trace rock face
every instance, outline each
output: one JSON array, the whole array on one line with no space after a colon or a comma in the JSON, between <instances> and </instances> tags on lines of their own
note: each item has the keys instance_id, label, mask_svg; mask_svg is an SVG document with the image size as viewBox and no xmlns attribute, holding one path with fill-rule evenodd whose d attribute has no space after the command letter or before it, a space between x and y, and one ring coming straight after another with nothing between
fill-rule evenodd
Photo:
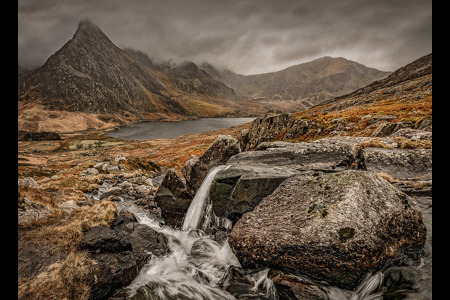
<instances>
[{"instance_id":1,"label":"rock face","mask_svg":"<svg viewBox=\"0 0 450 300\"><path fill-rule=\"evenodd\" d=\"M391 149L371 148L361 149L361 155L367 170L375 172L384 172L395 178L407 180L408 179L419 178L423 180L431 180L432 176L432 149Z\"/></svg>"},{"instance_id":2,"label":"rock face","mask_svg":"<svg viewBox=\"0 0 450 300\"><path fill-rule=\"evenodd\" d=\"M92 255L92 259L97 263L90 267L89 277L93 282L90 294L90 299L106 299L118 289L130 283L137 275L139 271L147 260L153 255L160 256L167 254L169 250L166 237L145 225L139 224L133 215L130 213L121 212L116 218L110 228L97 226L92 228L84 234L80 248L89 251Z\"/></svg>"},{"instance_id":3,"label":"rock face","mask_svg":"<svg viewBox=\"0 0 450 300\"><path fill-rule=\"evenodd\" d=\"M246 166L232 166L225 170L220 171L216 176L210 188L210 196L213 206L214 215L229 219L234 224L243 214L252 210L265 197L269 195L287 178L293 174L292 170L286 167L272 168L274 167L244 165Z\"/></svg>"},{"instance_id":4,"label":"rock face","mask_svg":"<svg viewBox=\"0 0 450 300\"><path fill-rule=\"evenodd\" d=\"M300 175L289 177L269 196L263 199L253 211L246 214L234 225L228 242L244 268L262 266L280 268L302 273L325 280L344 288L355 288L367 273L381 266L387 259L395 257L403 250L412 250L424 244L426 231L419 208L413 199L400 191L380 177L366 171L350 170L307 178Z\"/></svg>"},{"instance_id":5,"label":"rock face","mask_svg":"<svg viewBox=\"0 0 450 300\"><path fill-rule=\"evenodd\" d=\"M242 165L244 164L251 165L286 166L292 169L303 170L319 169L338 170L344 170L355 160L356 156L355 150L351 143L346 142L336 139L325 139L314 142L294 143L282 142L262 143L253 151L242 152L230 158L227 163L231 165Z\"/></svg>"},{"instance_id":6,"label":"rock face","mask_svg":"<svg viewBox=\"0 0 450 300\"><path fill-rule=\"evenodd\" d=\"M175 227L179 227L182 225L184 217L188 209L193 197L191 193L189 193L185 184L174 169L169 169L166 173L164 178L155 196L155 201L161 210L161 215L167 224Z\"/></svg>"},{"instance_id":7,"label":"rock face","mask_svg":"<svg viewBox=\"0 0 450 300\"><path fill-rule=\"evenodd\" d=\"M229 135L219 135L210 147L206 150L204 154L197 158L193 157L187 161L182 170L184 176L189 187L193 192L197 191L208 172L212 167L225 164L231 156L235 155L241 151L238 141Z\"/></svg>"},{"instance_id":8,"label":"rock face","mask_svg":"<svg viewBox=\"0 0 450 300\"><path fill-rule=\"evenodd\" d=\"M257 118L253 121L249 130L245 138L245 144L243 150L250 150L254 149L257 145L263 142L275 140L284 134L292 125L295 119L293 115L289 114L267 114L266 116Z\"/></svg>"},{"instance_id":9,"label":"rock face","mask_svg":"<svg viewBox=\"0 0 450 300\"><path fill-rule=\"evenodd\" d=\"M309 176L313 173L322 172L333 172L346 170L352 167L357 159L356 145L368 138L355 138L344 137L324 139L313 142L296 143L280 142L264 142L258 145L254 151L242 152L232 156L227 162L230 167L218 172L210 188L209 196L213 204L213 210L216 216L229 219L233 224L244 214L254 209L264 197L269 195L287 178L296 174L302 174L302 176Z\"/></svg>"}]
</instances>

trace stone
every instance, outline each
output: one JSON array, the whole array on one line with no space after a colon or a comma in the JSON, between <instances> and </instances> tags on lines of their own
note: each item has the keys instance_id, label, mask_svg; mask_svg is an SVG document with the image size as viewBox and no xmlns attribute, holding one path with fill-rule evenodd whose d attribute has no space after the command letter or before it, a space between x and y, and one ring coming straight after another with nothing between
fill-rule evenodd
<instances>
[{"instance_id":1,"label":"stone","mask_svg":"<svg viewBox=\"0 0 450 300\"><path fill-rule=\"evenodd\" d=\"M85 175L90 176L94 176L98 174L99 173L97 169L93 168L87 168L84 172Z\"/></svg>"},{"instance_id":2,"label":"stone","mask_svg":"<svg viewBox=\"0 0 450 300\"><path fill-rule=\"evenodd\" d=\"M153 257L160 257L169 253L168 240L163 234L159 233L147 226L136 222L136 219L132 213L121 211L114 220L110 228L98 226L92 228L84 233L83 239L80 248L88 250L92 255L92 259L96 262L89 266L89 271L86 279L91 282L90 299L107 299L111 296L118 290L130 284L132 280L136 277L146 262Z\"/></svg>"},{"instance_id":3,"label":"stone","mask_svg":"<svg viewBox=\"0 0 450 300\"><path fill-rule=\"evenodd\" d=\"M41 205L32 200L25 197L19 197L18 206L18 225L23 226L27 225L33 222L47 217L55 211L50 207Z\"/></svg>"},{"instance_id":4,"label":"stone","mask_svg":"<svg viewBox=\"0 0 450 300\"><path fill-rule=\"evenodd\" d=\"M356 152L352 143L346 142L342 142L341 140L328 138L329 139L323 139L313 142L291 143L287 142L265 142L258 145L255 151L242 152L233 156L228 160L227 164L232 165L248 164L255 165L286 166L292 169L301 170L312 170L314 169L321 170L325 169L331 171L344 170L348 168L356 158Z\"/></svg>"},{"instance_id":5,"label":"stone","mask_svg":"<svg viewBox=\"0 0 450 300\"><path fill-rule=\"evenodd\" d=\"M168 169L157 191L154 199L161 211L161 216L166 222L166 224L176 227L180 227L182 224L186 213L192 200L193 196L188 190L186 185L174 169Z\"/></svg>"},{"instance_id":6,"label":"stone","mask_svg":"<svg viewBox=\"0 0 450 300\"><path fill-rule=\"evenodd\" d=\"M268 274L277 289L278 294L280 299L295 300L300 300L304 299L311 300L327 300L329 299L326 292L322 287L318 286L307 280L278 270L270 270Z\"/></svg>"},{"instance_id":7,"label":"stone","mask_svg":"<svg viewBox=\"0 0 450 300\"><path fill-rule=\"evenodd\" d=\"M373 172L385 173L394 178L402 180L409 180L413 179L418 180L432 180L432 149L394 149L372 148L365 148L361 150L361 159L366 169Z\"/></svg>"},{"instance_id":8,"label":"stone","mask_svg":"<svg viewBox=\"0 0 450 300\"><path fill-rule=\"evenodd\" d=\"M400 129L403 125L400 123L394 123L382 122L373 132L371 135L371 137L384 137L389 135Z\"/></svg>"},{"instance_id":9,"label":"stone","mask_svg":"<svg viewBox=\"0 0 450 300\"><path fill-rule=\"evenodd\" d=\"M35 178L30 177L26 177L24 178L18 179L18 187L23 187L25 186L34 188L38 189L41 188L41 185L38 184L34 179Z\"/></svg>"},{"instance_id":10,"label":"stone","mask_svg":"<svg viewBox=\"0 0 450 300\"><path fill-rule=\"evenodd\" d=\"M80 248L96 253L111 252L119 252L128 250L132 250L131 244L129 240L120 235L115 231L107 227L99 226L95 226L90 229L84 233Z\"/></svg>"},{"instance_id":11,"label":"stone","mask_svg":"<svg viewBox=\"0 0 450 300\"><path fill-rule=\"evenodd\" d=\"M183 173L186 179L186 183L194 194L197 191L210 169L216 166L225 164L231 156L235 155L241 151L238 141L229 135L219 135L208 149L197 159L190 161L188 160L189 167L187 165Z\"/></svg>"},{"instance_id":12,"label":"stone","mask_svg":"<svg viewBox=\"0 0 450 300\"><path fill-rule=\"evenodd\" d=\"M219 171L211 185L209 194L215 216L222 217L231 220L233 224L245 213L254 209L264 197L269 195L287 178L295 173L295 170L285 167L260 166L252 165L233 165L227 169Z\"/></svg>"},{"instance_id":13,"label":"stone","mask_svg":"<svg viewBox=\"0 0 450 300\"><path fill-rule=\"evenodd\" d=\"M408 252L417 251L425 244L426 230L420 210L415 200L397 189L381 177L367 171L348 170L341 172L331 173L310 177L293 176L288 178L270 195L264 198L254 210L245 214L235 225L230 233L229 244L243 267L255 268L260 267L285 268L324 280L343 288L350 289L356 288L368 272L375 270L403 251Z\"/></svg>"},{"instance_id":14,"label":"stone","mask_svg":"<svg viewBox=\"0 0 450 300\"><path fill-rule=\"evenodd\" d=\"M78 206L73 199L68 201L62 202L58 204L59 208L68 212L69 213L74 209L78 208Z\"/></svg>"},{"instance_id":15,"label":"stone","mask_svg":"<svg viewBox=\"0 0 450 300\"><path fill-rule=\"evenodd\" d=\"M256 119L251 123L249 131L246 138L247 142L242 150L244 151L252 150L262 142L271 141L281 138L284 133L291 127L294 122L295 118L292 114L284 113L280 114L266 114L264 117L260 117Z\"/></svg>"}]
</instances>

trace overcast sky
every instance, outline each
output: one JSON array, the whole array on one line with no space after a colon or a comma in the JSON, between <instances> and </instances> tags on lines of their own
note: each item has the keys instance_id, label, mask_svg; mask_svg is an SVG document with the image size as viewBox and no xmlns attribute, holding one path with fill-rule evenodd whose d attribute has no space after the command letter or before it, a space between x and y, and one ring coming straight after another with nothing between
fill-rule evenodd
<instances>
[{"instance_id":1,"label":"overcast sky","mask_svg":"<svg viewBox=\"0 0 450 300\"><path fill-rule=\"evenodd\" d=\"M432 51L432 0L202 0L18 0L18 62L27 65L41 65L73 36L81 19L88 19L99 27L120 48L131 48L142 51L155 58L176 60L190 60L197 63L207 61L216 66L224 66L240 74L254 74L281 70L287 67L325 56L342 57L385 71L393 71Z\"/></svg>"}]
</instances>

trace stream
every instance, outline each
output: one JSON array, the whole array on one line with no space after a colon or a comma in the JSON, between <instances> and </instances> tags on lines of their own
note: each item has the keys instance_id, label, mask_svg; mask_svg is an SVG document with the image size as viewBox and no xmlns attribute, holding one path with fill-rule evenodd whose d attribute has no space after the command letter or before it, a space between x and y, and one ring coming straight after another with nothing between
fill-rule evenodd
<instances>
[{"instance_id":1,"label":"stream","mask_svg":"<svg viewBox=\"0 0 450 300\"><path fill-rule=\"evenodd\" d=\"M181 229L176 229L162 224L160 220L134 204L133 199L124 198L117 202L118 209L133 212L139 223L144 224L165 235L168 239L170 254L163 257L153 257L144 265L139 274L128 287L132 298L138 294L138 299L277 299L292 299L281 297L272 280L268 276L270 269L244 270L228 244L227 239L219 244L210 233L208 226L213 226L219 222L228 223L211 214L211 204L208 198L209 187L216 173L226 166L220 166L212 169L201 185L190 206ZM427 237L422 255L418 258L405 257L389 262L376 273L368 274L358 288L354 291L342 289L322 281L316 282L306 277L304 279L323 288L330 300L415 299L432 299L432 196L415 197L422 212L423 220L427 228ZM100 187L99 192L104 191L106 187Z\"/></svg>"}]
</instances>

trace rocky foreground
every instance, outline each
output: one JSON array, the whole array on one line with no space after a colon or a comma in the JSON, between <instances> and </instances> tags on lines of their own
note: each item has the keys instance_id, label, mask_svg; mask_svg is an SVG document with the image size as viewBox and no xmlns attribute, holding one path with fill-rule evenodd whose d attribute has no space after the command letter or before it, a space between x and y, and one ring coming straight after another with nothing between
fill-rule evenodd
<instances>
[{"instance_id":1,"label":"rocky foreground","mask_svg":"<svg viewBox=\"0 0 450 300\"><path fill-rule=\"evenodd\" d=\"M57 284L49 279L61 276L68 264L81 273L69 274L63 284L72 286L71 295L93 299L106 299L131 282L148 258L167 254L167 241L158 233L137 223L133 216L119 213L116 204L120 197L130 199L169 226L180 227L191 200L208 170L217 165L226 164L231 166L217 174L210 191L214 215L231 220L232 230L228 232L218 224L216 231L217 240L224 241L224 233L229 236L229 244L244 267L268 267L284 270L285 274L273 273L273 280L295 292L302 299L316 299L302 287L306 282L296 282L292 274L301 273L350 289L355 288L369 271L376 270L387 261L403 253L420 252L426 237L426 230L416 203L409 195L431 195L432 189L431 131L409 128L401 128L384 137L338 136L297 143L283 141L261 142L252 150L246 151L252 126L242 129L234 129L233 135L218 135L206 150L191 155L182 168L169 168L125 155L114 155L114 146L122 149L126 144L111 146L109 159L89 164L95 156L84 155L84 160L77 163L68 158L66 162L78 171L65 183L58 173L35 180L30 176L19 179L19 293L23 299L46 294L39 284L58 291ZM107 143L97 143L98 148L75 147L67 152L91 153L96 150L105 155L102 148ZM252 123L263 123L271 119L287 119L290 115L269 115ZM326 294L306 284L307 289L326 298ZM57 184L61 186L56 199L52 198ZM46 142L26 142L44 147ZM128 145L128 151L141 151L139 147L133 148ZM265 136L274 134L266 131Z\"/></svg>"},{"instance_id":2,"label":"rocky foreground","mask_svg":"<svg viewBox=\"0 0 450 300\"><path fill-rule=\"evenodd\" d=\"M296 114L269 114L245 125L204 134L189 135L170 140L127 141L111 138L101 133L62 134L57 136L50 133L25 135L19 140L18 223L18 294L20 299L123 299L129 297L123 289L133 280L147 261L166 255L169 248L163 235L138 223L134 215L121 211L122 200L130 201L160 221L161 225L179 228L192 199L209 170L218 165L229 165L215 175L209 194L214 217L208 233L219 243L227 241L244 268L269 267L268 277L275 285L277 292L287 299L328 299L327 291L305 277L351 290L355 289L368 273L375 272L393 260L408 256L421 256L427 233L422 214L413 196L432 196L432 143L431 92L432 80L430 71L405 81L388 81L366 90ZM233 295L251 291L254 283L245 278L245 269L231 266L224 274L219 286ZM142 290L134 299L150 295Z\"/></svg>"}]
</instances>

